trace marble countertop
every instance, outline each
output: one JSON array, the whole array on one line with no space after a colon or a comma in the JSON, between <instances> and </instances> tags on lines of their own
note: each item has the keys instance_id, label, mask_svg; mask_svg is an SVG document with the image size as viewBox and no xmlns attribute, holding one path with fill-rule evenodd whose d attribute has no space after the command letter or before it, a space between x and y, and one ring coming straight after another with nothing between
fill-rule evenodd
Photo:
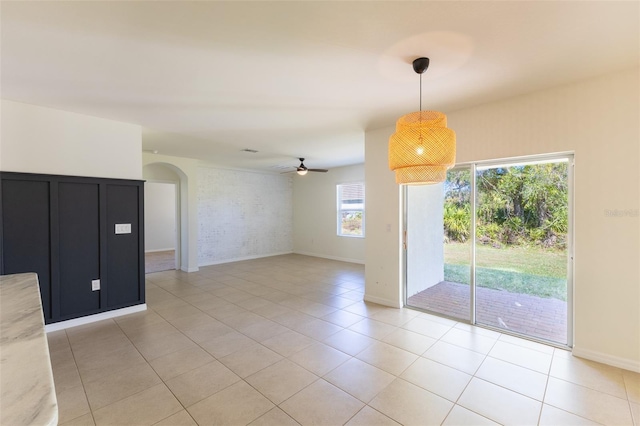
<instances>
[{"instance_id":1,"label":"marble countertop","mask_svg":"<svg viewBox=\"0 0 640 426\"><path fill-rule=\"evenodd\" d=\"M48 346L45 330L37 275L33 273L0 276L0 425L56 425L58 418L58 411Z\"/></svg>"}]
</instances>

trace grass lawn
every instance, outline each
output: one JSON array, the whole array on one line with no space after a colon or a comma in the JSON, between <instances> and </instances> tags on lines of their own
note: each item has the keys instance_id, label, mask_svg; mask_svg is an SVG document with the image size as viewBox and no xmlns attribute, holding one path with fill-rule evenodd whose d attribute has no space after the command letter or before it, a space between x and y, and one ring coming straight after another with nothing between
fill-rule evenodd
<instances>
[{"instance_id":1,"label":"grass lawn","mask_svg":"<svg viewBox=\"0 0 640 426\"><path fill-rule=\"evenodd\" d=\"M566 253L562 252L549 251L539 248L512 247L508 248L495 248L478 244L476 248L476 281L478 286L482 287L505 290L510 292L528 294L548 298L555 298L561 300L566 300L566 272L567 262ZM449 243L444 245L445 255L445 280L460 283L469 284L469 272L470 244Z\"/></svg>"}]
</instances>

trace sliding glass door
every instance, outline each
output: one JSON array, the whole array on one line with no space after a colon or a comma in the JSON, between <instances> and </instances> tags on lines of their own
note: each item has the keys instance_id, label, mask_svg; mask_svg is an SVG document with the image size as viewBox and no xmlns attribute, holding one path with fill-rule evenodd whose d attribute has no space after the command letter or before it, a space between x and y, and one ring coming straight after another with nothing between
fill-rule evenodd
<instances>
[{"instance_id":1,"label":"sliding glass door","mask_svg":"<svg viewBox=\"0 0 640 426\"><path fill-rule=\"evenodd\" d=\"M405 275L406 305L426 311L552 342L571 345L571 289L571 170L572 158L568 156L499 163L469 164L449 171L446 182L437 185L405 187Z\"/></svg>"}]
</instances>

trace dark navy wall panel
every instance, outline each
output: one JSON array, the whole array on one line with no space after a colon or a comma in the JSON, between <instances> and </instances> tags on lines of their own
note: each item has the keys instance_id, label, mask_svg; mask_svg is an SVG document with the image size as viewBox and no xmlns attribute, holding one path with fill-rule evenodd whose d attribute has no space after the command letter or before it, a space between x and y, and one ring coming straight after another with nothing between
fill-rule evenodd
<instances>
[{"instance_id":1,"label":"dark navy wall panel","mask_svg":"<svg viewBox=\"0 0 640 426\"><path fill-rule=\"evenodd\" d=\"M0 225L1 245L0 274L37 272L40 282L45 322L50 323L144 303L144 264L143 181L5 172L0 172ZM115 223L131 225L131 233L115 234ZM101 290L92 291L91 283L95 279L100 279Z\"/></svg>"},{"instance_id":2,"label":"dark navy wall panel","mask_svg":"<svg viewBox=\"0 0 640 426\"><path fill-rule=\"evenodd\" d=\"M41 291L45 320L49 320L51 316L51 299L50 226L50 183L46 181L19 181L2 179L2 208L3 235L2 239L3 251L3 274L10 274L32 272L37 273Z\"/></svg>"},{"instance_id":3,"label":"dark navy wall panel","mask_svg":"<svg viewBox=\"0 0 640 426\"><path fill-rule=\"evenodd\" d=\"M100 310L100 291L92 291L91 281L100 278L99 251L100 240L99 225L99 185L94 183L83 183L61 182L58 187L59 244L60 292L60 314L62 318L73 317Z\"/></svg>"},{"instance_id":4,"label":"dark navy wall panel","mask_svg":"<svg viewBox=\"0 0 640 426\"><path fill-rule=\"evenodd\" d=\"M140 250L138 237L139 233L140 213L138 208L139 188L134 186L107 185L107 275L109 282L109 286L107 294L107 304L114 307L132 303L141 298L138 278L140 265L138 257ZM116 234L115 229L116 225L127 225L131 225L131 232Z\"/></svg>"}]
</instances>

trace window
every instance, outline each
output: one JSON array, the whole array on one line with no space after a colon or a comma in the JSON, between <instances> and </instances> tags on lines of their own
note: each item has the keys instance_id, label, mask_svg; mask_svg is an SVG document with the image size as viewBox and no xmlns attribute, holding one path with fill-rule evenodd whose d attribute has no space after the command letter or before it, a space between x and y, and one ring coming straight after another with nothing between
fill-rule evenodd
<instances>
[{"instance_id":1,"label":"window","mask_svg":"<svg viewBox=\"0 0 640 426\"><path fill-rule=\"evenodd\" d=\"M359 237L364 237L364 228L365 220L364 201L365 195L363 183L355 183L351 184L341 184L337 185L337 232L338 236Z\"/></svg>"}]
</instances>

